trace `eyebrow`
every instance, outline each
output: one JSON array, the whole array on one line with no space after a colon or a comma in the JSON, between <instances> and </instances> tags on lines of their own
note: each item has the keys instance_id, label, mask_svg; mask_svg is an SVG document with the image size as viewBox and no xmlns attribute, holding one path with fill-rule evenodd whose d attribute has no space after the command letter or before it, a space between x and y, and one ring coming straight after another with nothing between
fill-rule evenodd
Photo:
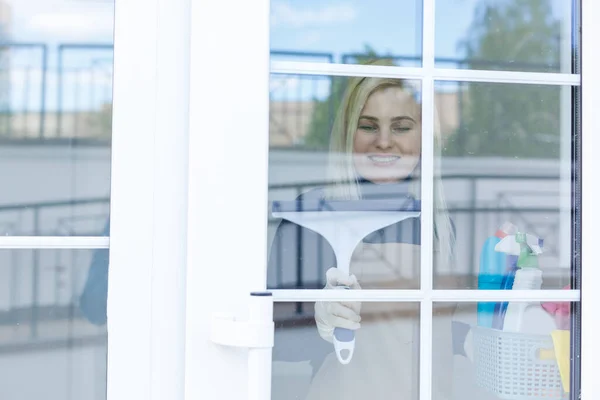
<instances>
[{"instance_id":1,"label":"eyebrow","mask_svg":"<svg viewBox=\"0 0 600 400\"><path fill-rule=\"evenodd\" d=\"M411 117L407 116L396 116L398 117L393 117L391 120L391 122L395 122L405 120L409 120L415 123L417 122ZM365 115L360 117L359 119L365 119L376 122L380 121L378 119L378 118L372 116Z\"/></svg>"}]
</instances>

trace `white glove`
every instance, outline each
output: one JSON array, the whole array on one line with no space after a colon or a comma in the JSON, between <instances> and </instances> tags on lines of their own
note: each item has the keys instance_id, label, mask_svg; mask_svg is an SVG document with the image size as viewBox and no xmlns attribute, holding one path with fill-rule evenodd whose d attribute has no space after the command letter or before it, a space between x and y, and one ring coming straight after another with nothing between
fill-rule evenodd
<instances>
[{"instance_id":1,"label":"white glove","mask_svg":"<svg viewBox=\"0 0 600 400\"><path fill-rule=\"evenodd\" d=\"M315 303L315 319L319 335L325 340L329 342L333 342L333 334L336 327L354 330L359 329L361 319L360 315L361 302L343 302L319 301ZM334 267L327 270L326 277L326 284L325 289L335 289L344 286L354 289L361 289L355 276L346 274Z\"/></svg>"}]
</instances>

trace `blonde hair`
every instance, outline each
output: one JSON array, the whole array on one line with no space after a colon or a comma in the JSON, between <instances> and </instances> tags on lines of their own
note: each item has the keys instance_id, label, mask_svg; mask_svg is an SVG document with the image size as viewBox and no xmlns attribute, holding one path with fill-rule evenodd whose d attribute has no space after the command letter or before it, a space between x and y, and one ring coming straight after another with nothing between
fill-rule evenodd
<instances>
[{"instance_id":1,"label":"blonde hair","mask_svg":"<svg viewBox=\"0 0 600 400\"><path fill-rule=\"evenodd\" d=\"M366 77L362 78L352 77L349 81L332 128L329 156L328 171L328 180L329 184L325 189L325 196L329 199L348 200L361 198L359 179L352 160L355 133L362 110L371 94L382 89L392 87L398 87L408 91L404 82L399 79ZM453 256L454 234L447 210L440 173L441 169L441 135L439 121L435 112L434 131L435 148L434 177L434 247L440 254L442 263L450 263ZM416 198L420 198L420 178L417 166L415 179L410 179L410 190ZM420 104L415 98L415 103L420 109Z\"/></svg>"}]
</instances>

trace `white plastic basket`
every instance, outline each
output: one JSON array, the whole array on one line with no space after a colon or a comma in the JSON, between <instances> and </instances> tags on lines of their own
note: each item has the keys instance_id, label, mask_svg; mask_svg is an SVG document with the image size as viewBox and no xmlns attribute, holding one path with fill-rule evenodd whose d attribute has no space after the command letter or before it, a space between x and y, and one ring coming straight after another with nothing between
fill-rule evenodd
<instances>
[{"instance_id":1,"label":"white plastic basket","mask_svg":"<svg viewBox=\"0 0 600 400\"><path fill-rule=\"evenodd\" d=\"M473 339L473 353L477 385L494 394L500 399L513 400L564 399L565 394L562 387L560 372L555 357L547 357L543 360L539 355L551 353L554 347L551 335L531 335L507 332L483 327L472 327Z\"/></svg>"}]
</instances>

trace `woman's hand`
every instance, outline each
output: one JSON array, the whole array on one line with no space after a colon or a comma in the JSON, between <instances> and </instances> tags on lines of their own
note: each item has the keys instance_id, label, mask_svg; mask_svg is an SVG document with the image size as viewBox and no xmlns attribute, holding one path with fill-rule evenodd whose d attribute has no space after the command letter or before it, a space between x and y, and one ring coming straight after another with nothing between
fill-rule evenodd
<instances>
[{"instance_id":1,"label":"woman's hand","mask_svg":"<svg viewBox=\"0 0 600 400\"><path fill-rule=\"evenodd\" d=\"M338 327L354 330L360 328L360 323L361 319L360 314L361 302L343 302L319 301L315 303L315 319L319 335L325 340L332 342L334 329ZM346 286L351 289L361 289L355 276L346 274L334 267L329 269L326 274L326 284L325 289L334 289Z\"/></svg>"}]
</instances>

